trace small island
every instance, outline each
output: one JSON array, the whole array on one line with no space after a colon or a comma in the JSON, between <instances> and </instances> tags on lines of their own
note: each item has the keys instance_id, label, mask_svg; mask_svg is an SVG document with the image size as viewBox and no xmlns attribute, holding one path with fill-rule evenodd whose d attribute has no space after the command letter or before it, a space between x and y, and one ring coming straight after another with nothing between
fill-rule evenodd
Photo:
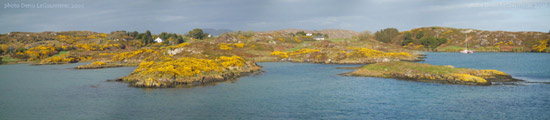
<instances>
[{"instance_id":1,"label":"small island","mask_svg":"<svg viewBox=\"0 0 550 120\"><path fill-rule=\"evenodd\" d=\"M366 65L357 69L356 71L340 74L350 76L373 77L392 78L398 79L414 81L436 83L451 84L474 85L479 85L483 86L490 85L494 82L510 82L523 81L518 79L512 78L512 76L503 72L495 70L481 70L466 68L456 68L452 66L448 65L433 65L420 63L406 62L386 62L382 63L378 63Z\"/></svg>"},{"instance_id":2,"label":"small island","mask_svg":"<svg viewBox=\"0 0 550 120\"><path fill-rule=\"evenodd\" d=\"M208 84L218 82L232 80L241 76L250 74L261 71L261 67L254 62L246 62L243 58L236 56L226 57L224 55L213 60L209 59L192 58L188 57L173 59L169 58L165 60L154 62L156 61L144 61L129 75L116 80L118 81L129 82L131 86L138 87L150 87L154 88L165 87L189 87Z\"/></svg>"}]
</instances>

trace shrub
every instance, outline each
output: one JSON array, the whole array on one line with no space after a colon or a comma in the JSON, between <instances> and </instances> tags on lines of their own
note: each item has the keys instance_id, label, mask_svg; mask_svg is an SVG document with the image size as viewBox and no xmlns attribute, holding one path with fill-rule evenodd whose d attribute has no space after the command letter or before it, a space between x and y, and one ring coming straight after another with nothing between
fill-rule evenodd
<instances>
[{"instance_id":1,"label":"shrub","mask_svg":"<svg viewBox=\"0 0 550 120\"><path fill-rule=\"evenodd\" d=\"M274 51L269 55L274 55L279 57L280 58L288 58L289 57L287 52L278 51Z\"/></svg>"},{"instance_id":2,"label":"shrub","mask_svg":"<svg viewBox=\"0 0 550 120\"><path fill-rule=\"evenodd\" d=\"M423 37L424 36L424 32L422 31L418 31L416 34L416 39L419 39Z\"/></svg>"},{"instance_id":3,"label":"shrub","mask_svg":"<svg viewBox=\"0 0 550 120\"><path fill-rule=\"evenodd\" d=\"M428 37L426 38L424 38L421 40L421 44L425 46L425 48L429 48L428 49L433 51L434 50L440 45L446 43L448 39L444 38Z\"/></svg>"},{"instance_id":4,"label":"shrub","mask_svg":"<svg viewBox=\"0 0 550 120\"><path fill-rule=\"evenodd\" d=\"M405 32L404 38L401 44L403 46L410 44L408 43L413 43L414 41L412 38L412 34L409 32Z\"/></svg>"},{"instance_id":5,"label":"shrub","mask_svg":"<svg viewBox=\"0 0 550 120\"><path fill-rule=\"evenodd\" d=\"M101 61L95 61L97 62L93 62L92 65L98 65L96 66L106 65L106 63Z\"/></svg>"},{"instance_id":6,"label":"shrub","mask_svg":"<svg viewBox=\"0 0 550 120\"><path fill-rule=\"evenodd\" d=\"M387 43L391 42L391 40L399 34L398 30L395 28L387 28L376 32L375 35L376 39L379 41Z\"/></svg>"},{"instance_id":7,"label":"shrub","mask_svg":"<svg viewBox=\"0 0 550 120\"><path fill-rule=\"evenodd\" d=\"M533 45L532 47L533 51L538 52L545 52L548 46L548 42L550 42L550 39L545 39L547 40L540 40L536 41L539 43L537 45Z\"/></svg>"},{"instance_id":8,"label":"shrub","mask_svg":"<svg viewBox=\"0 0 550 120\"><path fill-rule=\"evenodd\" d=\"M202 39L208 36L208 34L203 32L203 30L198 28L196 28L192 30L187 33L186 36L191 37L195 39Z\"/></svg>"},{"instance_id":9,"label":"shrub","mask_svg":"<svg viewBox=\"0 0 550 120\"><path fill-rule=\"evenodd\" d=\"M372 35L373 34L369 31L365 31L363 32L358 35L358 39L362 41L365 41L370 39Z\"/></svg>"},{"instance_id":10,"label":"shrub","mask_svg":"<svg viewBox=\"0 0 550 120\"><path fill-rule=\"evenodd\" d=\"M405 57L409 57L410 55L410 54L403 52L396 53L392 52L384 52L367 48L362 48L350 47L346 49L348 49L353 50L345 55L349 56L347 57L359 57L357 58L364 57L381 58L389 57L394 58Z\"/></svg>"}]
</instances>

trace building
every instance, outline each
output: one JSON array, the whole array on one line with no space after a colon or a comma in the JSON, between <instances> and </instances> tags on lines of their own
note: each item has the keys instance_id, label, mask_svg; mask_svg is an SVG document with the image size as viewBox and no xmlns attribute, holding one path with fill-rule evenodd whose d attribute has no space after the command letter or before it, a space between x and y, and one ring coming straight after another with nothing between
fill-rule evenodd
<instances>
[{"instance_id":1,"label":"building","mask_svg":"<svg viewBox=\"0 0 550 120\"><path fill-rule=\"evenodd\" d=\"M312 36L314 34L310 33L307 33L306 36Z\"/></svg>"},{"instance_id":2,"label":"building","mask_svg":"<svg viewBox=\"0 0 550 120\"><path fill-rule=\"evenodd\" d=\"M314 38L312 39L317 40L325 40L324 36L320 35L317 35L312 37Z\"/></svg>"},{"instance_id":3,"label":"building","mask_svg":"<svg viewBox=\"0 0 550 120\"><path fill-rule=\"evenodd\" d=\"M154 41L158 43L162 43L164 41L159 37L157 37Z\"/></svg>"}]
</instances>

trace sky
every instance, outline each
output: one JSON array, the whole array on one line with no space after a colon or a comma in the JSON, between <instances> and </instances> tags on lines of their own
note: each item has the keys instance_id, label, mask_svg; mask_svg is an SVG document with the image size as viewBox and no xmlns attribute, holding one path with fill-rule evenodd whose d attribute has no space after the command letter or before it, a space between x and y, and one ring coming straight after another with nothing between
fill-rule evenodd
<instances>
[{"instance_id":1,"label":"sky","mask_svg":"<svg viewBox=\"0 0 550 120\"><path fill-rule=\"evenodd\" d=\"M18 31L27 32L85 30L99 32L107 32L122 30L143 32L149 30L154 33L166 32L177 33L184 33L194 28L203 28L262 31L292 28L312 30L331 29L345 29L357 31L375 31L386 28L395 28L404 31L420 27L438 26L460 28L470 28L484 30L521 31L529 31L550 32L550 0L1 0L2 8L0 8L0 33L5 33Z\"/></svg>"}]
</instances>

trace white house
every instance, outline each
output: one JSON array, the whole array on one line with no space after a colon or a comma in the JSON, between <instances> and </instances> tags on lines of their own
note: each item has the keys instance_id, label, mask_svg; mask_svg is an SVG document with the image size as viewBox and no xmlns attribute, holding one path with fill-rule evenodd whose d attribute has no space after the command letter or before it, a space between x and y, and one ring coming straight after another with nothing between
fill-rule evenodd
<instances>
[{"instance_id":1,"label":"white house","mask_svg":"<svg viewBox=\"0 0 550 120\"><path fill-rule=\"evenodd\" d=\"M306 33L306 36L312 36L314 34L310 33Z\"/></svg>"},{"instance_id":2,"label":"white house","mask_svg":"<svg viewBox=\"0 0 550 120\"><path fill-rule=\"evenodd\" d=\"M158 43L162 43L164 41L159 37L158 37L153 41L156 41Z\"/></svg>"},{"instance_id":3,"label":"white house","mask_svg":"<svg viewBox=\"0 0 550 120\"><path fill-rule=\"evenodd\" d=\"M316 40L325 40L324 36L322 36L316 35L318 36L313 36L313 39Z\"/></svg>"}]
</instances>

